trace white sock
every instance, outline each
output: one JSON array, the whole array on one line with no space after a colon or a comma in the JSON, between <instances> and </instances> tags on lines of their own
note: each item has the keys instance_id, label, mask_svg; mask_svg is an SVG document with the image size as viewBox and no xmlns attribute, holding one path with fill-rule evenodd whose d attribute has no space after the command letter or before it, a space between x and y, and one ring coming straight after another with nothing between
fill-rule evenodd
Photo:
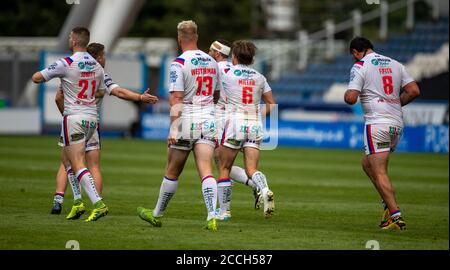
<instances>
[{"instance_id":1,"label":"white sock","mask_svg":"<svg viewBox=\"0 0 450 270\"><path fill-rule=\"evenodd\" d=\"M64 198L64 193L58 192L57 191L54 195L54 202L56 202L60 204L63 204Z\"/></svg>"},{"instance_id":2,"label":"white sock","mask_svg":"<svg viewBox=\"0 0 450 270\"><path fill-rule=\"evenodd\" d=\"M250 186L253 190L256 186L252 180L248 178L248 177L244 169L240 167L236 166L232 166L230 173L230 178L237 182Z\"/></svg>"},{"instance_id":3,"label":"white sock","mask_svg":"<svg viewBox=\"0 0 450 270\"><path fill-rule=\"evenodd\" d=\"M94 204L102 199L99 195L96 189L95 185L94 180L90 172L87 168L83 168L78 171L76 175L78 180L83 188L87 194L92 203L93 204Z\"/></svg>"},{"instance_id":4,"label":"white sock","mask_svg":"<svg viewBox=\"0 0 450 270\"><path fill-rule=\"evenodd\" d=\"M164 176L160 189L160 191L157 203L154 209L153 210L153 214L155 217L159 217L163 216L164 212L165 211L167 207L169 202L175 193L177 189L178 185L178 180L176 179L172 179L165 177Z\"/></svg>"},{"instance_id":5,"label":"white sock","mask_svg":"<svg viewBox=\"0 0 450 270\"><path fill-rule=\"evenodd\" d=\"M263 193L263 194L265 193L269 190L266 178L265 176L262 172L258 171L252 175L252 179L255 184Z\"/></svg>"},{"instance_id":6,"label":"white sock","mask_svg":"<svg viewBox=\"0 0 450 270\"><path fill-rule=\"evenodd\" d=\"M202 179L202 191L204 199L208 214L207 220L209 220L215 217L215 211L217 203L217 183L213 176L209 175Z\"/></svg>"},{"instance_id":7,"label":"white sock","mask_svg":"<svg viewBox=\"0 0 450 270\"><path fill-rule=\"evenodd\" d=\"M217 193L219 201L220 208L221 210L221 214L223 214L230 210L231 199L232 191L232 184L231 180L229 178L225 179L219 179L217 185Z\"/></svg>"},{"instance_id":8,"label":"white sock","mask_svg":"<svg viewBox=\"0 0 450 270\"><path fill-rule=\"evenodd\" d=\"M68 180L72 190L74 198L74 201L82 198L81 192L81 188L79 182L72 169L70 168L72 167L67 167L66 170L68 178Z\"/></svg>"}]
</instances>

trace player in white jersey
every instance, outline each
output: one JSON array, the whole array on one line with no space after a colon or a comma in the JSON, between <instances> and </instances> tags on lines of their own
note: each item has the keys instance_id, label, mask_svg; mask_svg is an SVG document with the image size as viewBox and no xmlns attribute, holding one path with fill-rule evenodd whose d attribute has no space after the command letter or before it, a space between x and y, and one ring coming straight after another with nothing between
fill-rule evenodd
<instances>
[{"instance_id":1,"label":"player in white jersey","mask_svg":"<svg viewBox=\"0 0 450 270\"><path fill-rule=\"evenodd\" d=\"M106 88L106 91L101 90L97 91L95 95L98 113L100 113L101 106L105 93L115 96L125 100L154 104L158 101L157 97L149 94L148 90L142 94L123 88L116 84L108 74L105 74L104 80ZM102 195L102 177L100 167L100 150L101 146L100 137L100 125L99 123L96 132L86 144L86 160L88 168L94 178L95 185L100 196ZM56 191L54 197L51 214L59 214L61 213L65 190L66 190L67 182L68 177L63 164L61 164L56 178ZM87 51L104 69L106 64L105 51L104 45L99 43L92 43L87 46ZM58 108L62 115L64 108L64 96L61 87L57 92L55 99ZM71 181L71 185L75 201L81 200L80 190L76 181ZM76 219L80 217L80 211L73 211L66 216L70 219ZM63 136L61 136L59 144L62 148L63 144ZM100 124L100 114L98 114L98 120Z\"/></svg>"},{"instance_id":2,"label":"player in white jersey","mask_svg":"<svg viewBox=\"0 0 450 270\"><path fill-rule=\"evenodd\" d=\"M256 186L261 190L264 204L264 216L267 218L271 217L274 211L274 193L269 189L265 175L258 170L258 165L260 150L260 145L263 139L263 131L262 114L266 115L271 109L270 105L275 104L271 89L265 77L250 66L253 62L256 51L256 47L252 42L242 40L233 43L232 54L232 61L233 65L227 73L220 77L221 83L221 94L225 99L227 115L219 155L219 163L220 179L230 179L230 170L239 151L243 148L244 156L245 170L248 178L252 179ZM260 103L262 99L266 104L265 111L261 113Z\"/></svg>"},{"instance_id":3,"label":"player in white jersey","mask_svg":"<svg viewBox=\"0 0 450 270\"><path fill-rule=\"evenodd\" d=\"M95 221L102 217L107 215L108 209L104 203L95 186L93 178L85 163L85 152L86 144L96 132L98 122L97 117L97 107L95 101L95 92L99 89L105 89L103 68L95 60L86 50L89 40L90 35L89 30L83 27L75 27L69 35L69 45L74 54L70 57L60 59L46 69L35 73L32 77L33 82L38 83L44 82L57 77L61 79L61 83L64 94L64 115L62 123L62 130L64 146L64 155L62 155L62 161L70 177L75 181L75 177L88 195L94 207L90 215L85 221ZM76 204L73 208L77 208Z\"/></svg>"},{"instance_id":4,"label":"player in white jersey","mask_svg":"<svg viewBox=\"0 0 450 270\"><path fill-rule=\"evenodd\" d=\"M216 127L214 111L214 101L213 94L218 85L218 67L216 61L210 56L198 49L197 44L198 37L197 32L197 25L192 21L182 21L177 25L178 35L178 42L183 52L172 64L170 68L170 84L169 88L170 94L169 101L171 108L171 125L168 138L168 157L165 175L162 182L157 203L153 210L141 207L137 209L139 217L157 227L161 226L161 219L171 198L175 194L178 184L178 178L181 174L191 150L193 151L197 168L202 184L202 191L208 214L206 229L213 231L217 231L217 223L215 213L217 201L217 184L215 179L212 175L212 163L216 138Z\"/></svg>"},{"instance_id":5,"label":"player in white jersey","mask_svg":"<svg viewBox=\"0 0 450 270\"><path fill-rule=\"evenodd\" d=\"M344 99L349 104L355 104L359 96L364 111L365 125L365 133L364 137L365 147L365 155L362 161L363 169L374 185L381 197L384 208L383 218L380 227L384 229L405 229L406 225L403 219L395 197L395 190L388 176L388 163L390 153L395 150L403 131L402 107L408 104L421 94L418 85L408 73L403 65L395 60L374 52L372 43L367 38L357 37L350 42L350 52L356 61L351 71L349 84Z\"/></svg>"},{"instance_id":6,"label":"player in white jersey","mask_svg":"<svg viewBox=\"0 0 450 270\"><path fill-rule=\"evenodd\" d=\"M216 211L219 220L227 221L231 219L231 209L232 187L232 183L235 181L248 186L252 189L255 200L255 204L254 205L255 209L259 209L262 197L261 196L261 192L256 186L251 179L248 178L244 168L237 166L233 166L230 172L230 179L218 179L218 193L219 207ZM216 60L218 64L219 70L221 76L225 75L230 69L232 65L231 61L229 58L231 51L231 43L223 39L218 39L211 44L208 54ZM219 160L219 148L223 133L226 120L226 96L220 95L221 91L216 91L218 94L216 106L216 117L218 142L215 150L214 157L217 166Z\"/></svg>"}]
</instances>

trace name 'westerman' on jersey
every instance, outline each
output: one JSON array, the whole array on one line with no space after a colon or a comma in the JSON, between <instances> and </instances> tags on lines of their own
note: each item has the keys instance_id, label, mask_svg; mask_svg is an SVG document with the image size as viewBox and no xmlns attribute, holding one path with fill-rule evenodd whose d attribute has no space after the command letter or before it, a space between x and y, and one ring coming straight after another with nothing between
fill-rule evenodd
<instances>
[{"instance_id":1,"label":"name 'westerman' on jersey","mask_svg":"<svg viewBox=\"0 0 450 270\"><path fill-rule=\"evenodd\" d=\"M219 84L219 71L217 63L213 58L200 50L187 50L172 62L170 69L170 81L169 92L180 91L184 92L182 112L180 120L181 125L179 129L183 131L178 137L186 139L198 139L198 137L216 137L215 108L213 95Z\"/></svg>"}]
</instances>

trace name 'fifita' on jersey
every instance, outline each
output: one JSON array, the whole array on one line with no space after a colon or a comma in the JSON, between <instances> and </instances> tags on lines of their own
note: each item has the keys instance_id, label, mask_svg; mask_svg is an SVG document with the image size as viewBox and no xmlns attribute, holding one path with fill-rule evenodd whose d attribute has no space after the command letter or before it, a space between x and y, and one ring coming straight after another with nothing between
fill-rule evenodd
<instances>
[{"instance_id":1,"label":"name 'fifita' on jersey","mask_svg":"<svg viewBox=\"0 0 450 270\"><path fill-rule=\"evenodd\" d=\"M230 67L220 79L221 81L221 97L223 95L226 106L227 113L240 114L245 113L247 118L254 116L254 119L260 119L260 106L262 95L270 91L272 91L265 77L257 71L250 67L245 65L238 64Z\"/></svg>"},{"instance_id":2,"label":"name 'fifita' on jersey","mask_svg":"<svg viewBox=\"0 0 450 270\"><path fill-rule=\"evenodd\" d=\"M170 77L169 92L181 91L184 92L183 103L183 115L190 114L197 114L206 115L211 114L211 110L214 111L214 101L213 96L214 92L219 86L219 71L217 63L212 57L200 50L188 50L183 53L172 62L170 69ZM214 112L212 112L212 116L214 116Z\"/></svg>"},{"instance_id":3,"label":"name 'fifita' on jersey","mask_svg":"<svg viewBox=\"0 0 450 270\"><path fill-rule=\"evenodd\" d=\"M61 85L64 95L64 115L89 115L97 117L97 108L95 98L95 94L98 89L106 89L104 81L104 71L100 64L87 52L75 52L72 56L63 58L58 60L47 68L41 71L41 72L46 82L57 77L61 79Z\"/></svg>"},{"instance_id":4,"label":"name 'fifita' on jersey","mask_svg":"<svg viewBox=\"0 0 450 270\"><path fill-rule=\"evenodd\" d=\"M402 88L409 83L415 81L408 73L403 65L394 59L384 56L374 52L367 55L359 61L354 64L350 73L350 80L348 85L348 89L360 91L360 100L363 108L365 121L368 124L391 124L399 126L403 126L403 119L402 108L400 100L400 93Z\"/></svg>"}]
</instances>

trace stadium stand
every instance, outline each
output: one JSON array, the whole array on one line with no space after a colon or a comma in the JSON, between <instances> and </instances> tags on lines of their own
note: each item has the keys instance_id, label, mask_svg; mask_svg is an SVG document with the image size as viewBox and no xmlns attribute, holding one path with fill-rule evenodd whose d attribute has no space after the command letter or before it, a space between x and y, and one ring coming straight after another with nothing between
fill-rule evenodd
<instances>
[{"instance_id":1,"label":"stadium stand","mask_svg":"<svg viewBox=\"0 0 450 270\"><path fill-rule=\"evenodd\" d=\"M334 63L317 63L311 64L301 73L287 73L278 80L272 82L271 84L278 103L285 108L302 106L302 104L320 103L324 102L324 96L334 83L347 83L350 69L354 63L349 53L336 56ZM447 55L444 64L448 72L448 40L449 18L445 17L436 22L424 22L418 23L413 31L409 33L392 35L385 43L374 43L375 51L385 55L390 56L405 64L411 61L419 61L420 65L413 65L417 68L424 70L430 68L426 57L420 60L420 57L414 57L426 53L434 53L440 50ZM431 75L425 71L417 70L412 72L421 76L427 77Z\"/></svg>"}]
</instances>

